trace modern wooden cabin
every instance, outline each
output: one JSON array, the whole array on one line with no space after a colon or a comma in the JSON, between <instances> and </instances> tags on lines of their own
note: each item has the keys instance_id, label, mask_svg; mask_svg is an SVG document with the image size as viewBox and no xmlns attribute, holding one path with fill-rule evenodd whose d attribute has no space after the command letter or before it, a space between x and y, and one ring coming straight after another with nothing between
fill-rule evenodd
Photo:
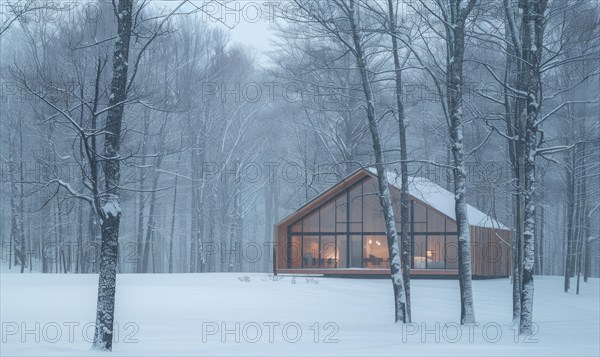
<instances>
[{"instance_id":1,"label":"modern wooden cabin","mask_svg":"<svg viewBox=\"0 0 600 357\"><path fill-rule=\"evenodd\" d=\"M389 258L384 219L377 192L377 178L373 170L359 169L304 205L275 225L274 274L322 275L327 276L389 276ZM411 277L458 277L457 233L454 209L454 194L425 178L411 177L409 181L410 204L409 211L409 234L411 242ZM474 207L468 205L468 217L470 225L472 268L473 278L492 278L508 276L510 271L510 258L511 230ZM397 226L400 230L400 177L394 173L388 173Z\"/></svg>"}]
</instances>

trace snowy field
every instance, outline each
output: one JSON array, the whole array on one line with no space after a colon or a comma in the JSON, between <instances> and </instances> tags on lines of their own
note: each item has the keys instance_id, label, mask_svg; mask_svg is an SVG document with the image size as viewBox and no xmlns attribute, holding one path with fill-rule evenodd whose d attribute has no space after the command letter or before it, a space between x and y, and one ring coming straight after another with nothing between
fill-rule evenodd
<instances>
[{"instance_id":1,"label":"snowy field","mask_svg":"<svg viewBox=\"0 0 600 357\"><path fill-rule=\"evenodd\" d=\"M458 282L453 280L412 280L414 324L403 326L392 322L393 308L389 281L322 278L311 279L286 277L275 282L264 274L141 275L119 275L116 310L118 339L112 353L90 351L89 339L93 334L97 275L71 275L11 274L4 271L1 278L2 356L23 355L199 355L295 355L312 356L335 355L515 355L562 356L599 355L599 282L597 278L584 285L582 295L564 294L560 277L537 277L534 320L538 325L537 333L527 338L516 336L511 320L511 286L508 279L473 281L478 326L458 328L459 307Z\"/></svg>"}]
</instances>

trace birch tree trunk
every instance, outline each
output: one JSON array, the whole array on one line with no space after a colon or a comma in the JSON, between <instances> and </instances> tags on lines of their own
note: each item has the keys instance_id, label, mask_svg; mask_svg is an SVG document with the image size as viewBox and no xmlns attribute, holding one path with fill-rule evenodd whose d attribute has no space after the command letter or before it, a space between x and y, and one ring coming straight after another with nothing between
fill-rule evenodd
<instances>
[{"instance_id":1,"label":"birch tree trunk","mask_svg":"<svg viewBox=\"0 0 600 357\"><path fill-rule=\"evenodd\" d=\"M519 149L519 141L513 139L516 135L517 127L514 122L513 108L511 107L513 94L508 90L507 86L503 86L504 108L504 113L507 136L512 139L508 139L508 157L510 164L513 177L515 182L514 186L517 193L512 195L512 205L514 212L519 212L521 195L520 196L519 174L517 162L517 153ZM513 322L519 321L520 311L520 243L521 222L520 224L521 215L515 213L514 217L515 231L511 241L511 269L512 291ZM516 55L520 49L517 42L512 40L515 38L512 14L509 8L508 0L504 0L503 5L507 24L505 32L505 39L507 43L507 49L504 82L510 86L514 86L514 73Z\"/></svg>"},{"instance_id":2,"label":"birch tree trunk","mask_svg":"<svg viewBox=\"0 0 600 357\"><path fill-rule=\"evenodd\" d=\"M523 48L522 52L523 62L526 70L522 72L526 77L522 81L526 86L526 110L521 117L524 122L524 141L525 149L523 154L524 164L524 181L523 185L524 193L523 201L524 207L524 226L522 242L523 246L523 260L521 298L521 313L519 329L521 334L531 334L533 330L533 306L534 284L533 280L535 253L534 249L536 217L535 191L536 177L537 135L537 118L542 99L540 77L541 55L543 48L543 37L545 25L545 12L548 0L524 0L523 4L522 17L522 38Z\"/></svg>"},{"instance_id":3,"label":"birch tree trunk","mask_svg":"<svg viewBox=\"0 0 600 357\"><path fill-rule=\"evenodd\" d=\"M366 102L366 113L372 138L378 182L380 204L383 210L386 224L386 230L390 262L391 279L393 285L395 308L395 322L407 322L406 299L403 285L404 281L401 263L398 240L387 174L385 169L383 153L375 109L375 100L370 81L365 54L363 50L356 19L356 10L354 0L349 0L348 17L351 31L357 65Z\"/></svg>"},{"instance_id":4,"label":"birch tree trunk","mask_svg":"<svg viewBox=\"0 0 600 357\"><path fill-rule=\"evenodd\" d=\"M401 169L400 222L400 236L402 251L403 281L406 300L406 322L411 322L410 278L410 245L408 231L408 207L409 203L408 186L408 172L406 132L404 104L402 96L402 70L399 55L398 39L397 10L394 6L392 0L388 0L388 8L389 28L392 44L392 52L394 61L395 77L395 90L399 130Z\"/></svg>"},{"instance_id":5,"label":"birch tree trunk","mask_svg":"<svg viewBox=\"0 0 600 357\"><path fill-rule=\"evenodd\" d=\"M463 130L463 71L465 24L466 20L476 1L471 0L465 8L461 8L459 0L452 0L450 6L450 25L447 29L447 102L450 119L450 129L451 149L454 161L453 168L455 203L455 211L458 234L458 261L461 308L460 319L462 324L475 322L472 287L471 256L470 248L471 244L470 230L467 213L466 190L466 177Z\"/></svg>"}]
</instances>

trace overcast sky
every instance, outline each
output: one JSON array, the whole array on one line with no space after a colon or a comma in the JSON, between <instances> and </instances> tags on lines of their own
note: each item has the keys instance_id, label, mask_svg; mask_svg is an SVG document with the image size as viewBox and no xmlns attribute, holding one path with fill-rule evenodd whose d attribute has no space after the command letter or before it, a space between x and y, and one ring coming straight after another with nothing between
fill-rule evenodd
<instances>
[{"instance_id":1,"label":"overcast sky","mask_svg":"<svg viewBox=\"0 0 600 357\"><path fill-rule=\"evenodd\" d=\"M256 49L257 60L262 61L266 60L265 52L270 50L273 35L269 28L273 20L273 12L285 2L262 0L221 0L217 1L211 0L188 0L180 9L178 12L189 12L198 9L202 9L201 17L203 21L210 24L221 28L229 32L233 41ZM169 6L179 6L183 1L173 0L158 0L158 4Z\"/></svg>"}]
</instances>

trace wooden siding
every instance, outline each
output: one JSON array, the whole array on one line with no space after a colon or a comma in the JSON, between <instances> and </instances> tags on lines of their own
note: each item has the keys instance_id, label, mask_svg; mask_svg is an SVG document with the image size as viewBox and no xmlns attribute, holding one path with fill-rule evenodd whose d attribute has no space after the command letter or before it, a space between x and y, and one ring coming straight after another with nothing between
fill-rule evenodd
<instances>
[{"instance_id":1,"label":"wooden siding","mask_svg":"<svg viewBox=\"0 0 600 357\"><path fill-rule=\"evenodd\" d=\"M503 276L510 276L511 240L511 231L497 229L474 226L470 226L471 242L472 275L484 277Z\"/></svg>"},{"instance_id":2,"label":"wooden siding","mask_svg":"<svg viewBox=\"0 0 600 357\"><path fill-rule=\"evenodd\" d=\"M276 253L275 258L275 266L279 269L287 269L287 255L288 257L287 248L287 226L276 226L274 231L277 236L275 241L277 242L275 249Z\"/></svg>"}]
</instances>

